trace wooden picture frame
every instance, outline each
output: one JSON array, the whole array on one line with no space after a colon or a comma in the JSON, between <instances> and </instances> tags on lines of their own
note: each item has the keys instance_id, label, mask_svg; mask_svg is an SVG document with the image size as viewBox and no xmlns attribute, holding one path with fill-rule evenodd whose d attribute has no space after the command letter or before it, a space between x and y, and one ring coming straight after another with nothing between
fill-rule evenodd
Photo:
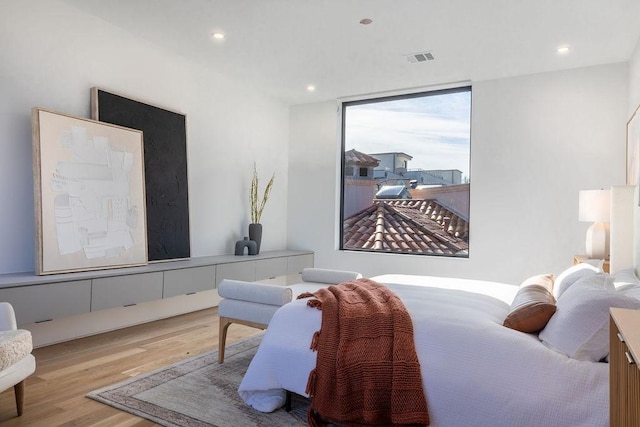
<instances>
[{"instance_id":1,"label":"wooden picture frame","mask_svg":"<svg viewBox=\"0 0 640 427\"><path fill-rule=\"evenodd\" d=\"M142 132L135 130L35 107L32 111L32 126L36 261L35 273L39 275L134 266L147 264L146 218Z\"/></svg>"},{"instance_id":2,"label":"wooden picture frame","mask_svg":"<svg viewBox=\"0 0 640 427\"><path fill-rule=\"evenodd\" d=\"M178 260L190 258L190 238L187 161L186 132L186 118L184 114L166 109L94 86L91 90L91 114L93 119L142 131L144 135L143 145L145 166L145 176L148 258L149 262Z\"/></svg>"},{"instance_id":3,"label":"wooden picture frame","mask_svg":"<svg viewBox=\"0 0 640 427\"><path fill-rule=\"evenodd\" d=\"M640 104L636 109L627 123L626 136L626 185L638 185L640 177Z\"/></svg>"}]
</instances>

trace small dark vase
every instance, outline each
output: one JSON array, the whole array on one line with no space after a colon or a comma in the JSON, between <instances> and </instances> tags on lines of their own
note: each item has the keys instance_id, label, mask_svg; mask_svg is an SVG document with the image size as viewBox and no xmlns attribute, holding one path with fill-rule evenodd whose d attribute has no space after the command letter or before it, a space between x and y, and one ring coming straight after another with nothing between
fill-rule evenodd
<instances>
[{"instance_id":1,"label":"small dark vase","mask_svg":"<svg viewBox=\"0 0 640 427\"><path fill-rule=\"evenodd\" d=\"M262 235L262 224L258 223L253 223L249 224L249 239L255 242L256 242L257 250L256 254L258 254L260 251Z\"/></svg>"}]
</instances>

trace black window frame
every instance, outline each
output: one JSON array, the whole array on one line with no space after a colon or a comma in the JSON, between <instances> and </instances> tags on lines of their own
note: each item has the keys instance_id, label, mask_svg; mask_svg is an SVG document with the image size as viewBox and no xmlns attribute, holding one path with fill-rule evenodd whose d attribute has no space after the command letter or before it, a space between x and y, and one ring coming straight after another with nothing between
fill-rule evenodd
<instances>
[{"instance_id":1,"label":"black window frame","mask_svg":"<svg viewBox=\"0 0 640 427\"><path fill-rule=\"evenodd\" d=\"M340 195L339 228L339 244L338 248L340 251L359 252L364 252L384 254L406 255L429 256L452 258L469 258L469 250L462 254L441 254L370 249L350 248L345 248L344 233L344 225L345 219L344 215L345 201L345 149L346 113L349 106L359 105L431 96L444 95L452 93L469 92L469 168L471 164L472 119L472 99L473 93L471 84L450 88L429 90L403 94L376 97L350 101L343 101L340 108L341 120L340 144L341 148L340 163ZM471 172L470 169L467 178L469 184L471 180ZM470 231L467 240L467 246L470 240ZM470 198L470 188L469 190L469 200Z\"/></svg>"}]
</instances>

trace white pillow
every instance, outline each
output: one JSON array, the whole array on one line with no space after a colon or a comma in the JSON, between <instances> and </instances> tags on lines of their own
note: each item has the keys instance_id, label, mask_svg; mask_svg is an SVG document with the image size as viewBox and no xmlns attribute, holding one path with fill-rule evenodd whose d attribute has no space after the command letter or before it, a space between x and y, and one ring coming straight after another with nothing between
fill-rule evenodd
<instances>
[{"instance_id":1,"label":"white pillow","mask_svg":"<svg viewBox=\"0 0 640 427\"><path fill-rule=\"evenodd\" d=\"M640 285L640 279L636 276L635 269L632 267L626 269L620 270L613 274L614 282L616 288L617 288L623 285Z\"/></svg>"},{"instance_id":2,"label":"white pillow","mask_svg":"<svg viewBox=\"0 0 640 427\"><path fill-rule=\"evenodd\" d=\"M616 287L616 292L621 295L634 298L640 300L640 286L638 285L623 285L617 288Z\"/></svg>"},{"instance_id":3,"label":"white pillow","mask_svg":"<svg viewBox=\"0 0 640 427\"><path fill-rule=\"evenodd\" d=\"M589 264L603 271L604 263L604 259L587 259L581 262L584 263Z\"/></svg>"},{"instance_id":4,"label":"white pillow","mask_svg":"<svg viewBox=\"0 0 640 427\"><path fill-rule=\"evenodd\" d=\"M636 275L634 268L626 268L628 269L621 270L617 272L613 275L614 280L614 284L617 292L623 295L635 298L640 299L640 280Z\"/></svg>"},{"instance_id":5,"label":"white pillow","mask_svg":"<svg viewBox=\"0 0 640 427\"><path fill-rule=\"evenodd\" d=\"M606 273L601 272L599 273L588 274L580 277L571 284L571 287L575 286L582 287L586 287L595 289L608 290L614 291L615 289L614 281L613 277ZM568 289L565 289L559 299L563 298L566 294Z\"/></svg>"},{"instance_id":6,"label":"white pillow","mask_svg":"<svg viewBox=\"0 0 640 427\"><path fill-rule=\"evenodd\" d=\"M539 339L547 346L574 359L596 362L601 360L609 354L609 308L614 307L636 309L640 309L640 300L623 295L608 287L613 286L612 280L603 274L596 278L588 277L574 283L562 296L557 302L557 310L539 335Z\"/></svg>"},{"instance_id":7,"label":"white pillow","mask_svg":"<svg viewBox=\"0 0 640 427\"><path fill-rule=\"evenodd\" d=\"M556 300L572 285L579 279L583 277L597 274L603 272L601 269L588 263L581 263L568 268L556 277L554 284L554 295Z\"/></svg>"}]
</instances>

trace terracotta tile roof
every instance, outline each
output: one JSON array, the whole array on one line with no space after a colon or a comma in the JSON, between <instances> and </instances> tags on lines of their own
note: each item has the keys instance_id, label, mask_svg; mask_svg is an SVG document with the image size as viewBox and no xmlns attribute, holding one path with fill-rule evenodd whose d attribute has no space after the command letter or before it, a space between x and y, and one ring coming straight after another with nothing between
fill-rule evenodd
<instances>
[{"instance_id":1,"label":"terracotta tile roof","mask_svg":"<svg viewBox=\"0 0 640 427\"><path fill-rule=\"evenodd\" d=\"M377 158L371 156L353 149L352 149L345 152L344 157L345 164L351 164L361 166L378 166L380 162Z\"/></svg>"},{"instance_id":2,"label":"terracotta tile roof","mask_svg":"<svg viewBox=\"0 0 640 427\"><path fill-rule=\"evenodd\" d=\"M374 204L344 220L343 226L344 249L359 249L445 255L462 254L468 253L468 221L440 204L434 200L374 200Z\"/></svg>"}]
</instances>

